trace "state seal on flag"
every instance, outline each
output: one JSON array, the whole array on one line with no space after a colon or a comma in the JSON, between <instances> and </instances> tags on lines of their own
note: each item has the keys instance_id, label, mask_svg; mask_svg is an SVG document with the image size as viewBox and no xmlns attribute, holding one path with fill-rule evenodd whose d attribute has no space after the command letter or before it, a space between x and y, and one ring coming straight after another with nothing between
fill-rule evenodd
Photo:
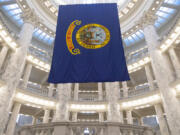
<instances>
[{"instance_id":1,"label":"state seal on flag","mask_svg":"<svg viewBox=\"0 0 180 135\"><path fill-rule=\"evenodd\" d=\"M97 49L101 48L105 46L109 43L110 39L110 32L105 26L98 24L88 24L83 26L77 31L76 36L77 43L81 46L87 49ZM66 41L68 49L71 54L76 55L80 54L80 50L74 46L72 38L74 29L77 25L81 25L82 22L78 20L76 20L72 22L69 27L66 34Z\"/></svg>"},{"instance_id":2,"label":"state seal on flag","mask_svg":"<svg viewBox=\"0 0 180 135\"><path fill-rule=\"evenodd\" d=\"M98 24L88 24L84 26L83 26L77 31L76 35L76 39L78 43L78 44L87 49L96 49L101 48L107 45L110 40L110 32L105 26Z\"/></svg>"}]
</instances>

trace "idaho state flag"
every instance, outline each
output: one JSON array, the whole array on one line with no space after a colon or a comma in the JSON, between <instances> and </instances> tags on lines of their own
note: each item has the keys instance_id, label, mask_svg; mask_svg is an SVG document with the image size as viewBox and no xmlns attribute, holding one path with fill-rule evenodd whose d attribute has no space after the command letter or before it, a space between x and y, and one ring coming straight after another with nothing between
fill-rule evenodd
<instances>
[{"instance_id":1,"label":"idaho state flag","mask_svg":"<svg viewBox=\"0 0 180 135\"><path fill-rule=\"evenodd\" d=\"M129 77L126 65L123 48L121 35L117 5L118 4L93 4L67 5L59 7L59 12L57 26L53 58L52 63L50 74L47 82L54 83L74 83L97 82L107 82L122 81L129 80Z\"/></svg>"}]
</instances>

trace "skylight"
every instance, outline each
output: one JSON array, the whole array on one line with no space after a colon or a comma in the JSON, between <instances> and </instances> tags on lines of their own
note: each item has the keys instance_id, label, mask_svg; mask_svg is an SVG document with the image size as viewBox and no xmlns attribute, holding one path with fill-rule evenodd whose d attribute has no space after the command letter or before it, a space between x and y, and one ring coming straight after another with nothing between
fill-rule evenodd
<instances>
[{"instance_id":1,"label":"skylight","mask_svg":"<svg viewBox=\"0 0 180 135\"><path fill-rule=\"evenodd\" d=\"M54 41L54 37L51 36L44 32L38 28L36 28L33 34L33 38L34 37L40 41L41 41L49 45L51 45Z\"/></svg>"},{"instance_id":2,"label":"skylight","mask_svg":"<svg viewBox=\"0 0 180 135\"><path fill-rule=\"evenodd\" d=\"M22 11L17 4L9 4L11 5L6 5L2 6L2 9L7 16L20 27L23 25L23 21L21 17L20 17L22 13ZM1 3L2 1L3 0L0 1Z\"/></svg>"},{"instance_id":3,"label":"skylight","mask_svg":"<svg viewBox=\"0 0 180 135\"><path fill-rule=\"evenodd\" d=\"M127 1L125 0L51 0L55 2L53 3L57 3L55 4L59 5L74 4L84 4L99 3L116 3L121 6L122 5Z\"/></svg>"}]
</instances>

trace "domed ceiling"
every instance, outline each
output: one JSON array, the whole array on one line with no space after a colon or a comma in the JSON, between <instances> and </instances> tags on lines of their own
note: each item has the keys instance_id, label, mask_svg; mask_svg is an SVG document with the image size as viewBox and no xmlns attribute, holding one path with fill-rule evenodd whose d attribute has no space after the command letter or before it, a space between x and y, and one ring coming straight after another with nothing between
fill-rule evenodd
<instances>
[{"instance_id":1,"label":"domed ceiling","mask_svg":"<svg viewBox=\"0 0 180 135\"><path fill-rule=\"evenodd\" d=\"M128 1L126 0L73 0L75 1L69 0L52 0L50 1L57 5L61 5L74 4L83 4L98 3L116 3L120 6L121 6L126 2Z\"/></svg>"}]
</instances>

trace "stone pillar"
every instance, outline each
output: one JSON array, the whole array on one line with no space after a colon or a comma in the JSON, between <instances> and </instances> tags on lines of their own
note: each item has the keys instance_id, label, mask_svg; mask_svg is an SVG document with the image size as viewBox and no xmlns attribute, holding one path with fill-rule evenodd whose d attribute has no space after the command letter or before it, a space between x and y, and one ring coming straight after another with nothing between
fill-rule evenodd
<instances>
[{"instance_id":1,"label":"stone pillar","mask_svg":"<svg viewBox=\"0 0 180 135\"><path fill-rule=\"evenodd\" d=\"M145 65L145 69L147 80L149 85L149 89L152 90L154 90L155 89L153 81L153 77L150 67L150 65L148 64Z\"/></svg>"},{"instance_id":2,"label":"stone pillar","mask_svg":"<svg viewBox=\"0 0 180 135\"><path fill-rule=\"evenodd\" d=\"M77 122L77 112L72 112L72 120L73 122Z\"/></svg>"},{"instance_id":3,"label":"stone pillar","mask_svg":"<svg viewBox=\"0 0 180 135\"><path fill-rule=\"evenodd\" d=\"M48 97L52 97L53 96L54 88L54 84L50 84L49 86Z\"/></svg>"},{"instance_id":4,"label":"stone pillar","mask_svg":"<svg viewBox=\"0 0 180 135\"><path fill-rule=\"evenodd\" d=\"M78 101L79 93L79 83L75 83L74 92L74 100L77 101ZM77 112L73 112L72 115L72 120L73 122L77 122L77 117L78 113Z\"/></svg>"},{"instance_id":5,"label":"stone pillar","mask_svg":"<svg viewBox=\"0 0 180 135\"><path fill-rule=\"evenodd\" d=\"M143 24L143 29L148 48L152 63L152 65L156 80L160 90L164 108L167 115L167 119L171 132L172 135L178 135L180 132L180 109L177 109L178 106L180 106L180 104L178 100L169 85L170 76L168 68L169 67L166 63L163 55L159 48L160 43L159 43L157 34L153 24L156 19L153 13L151 15L148 11L148 13L145 13L139 24Z\"/></svg>"},{"instance_id":6,"label":"stone pillar","mask_svg":"<svg viewBox=\"0 0 180 135\"><path fill-rule=\"evenodd\" d=\"M100 101L103 100L103 96L102 83L98 83L98 98Z\"/></svg>"},{"instance_id":7,"label":"stone pillar","mask_svg":"<svg viewBox=\"0 0 180 135\"><path fill-rule=\"evenodd\" d=\"M77 102L79 95L79 83L75 83L74 94L74 100L76 100Z\"/></svg>"},{"instance_id":8,"label":"stone pillar","mask_svg":"<svg viewBox=\"0 0 180 135\"><path fill-rule=\"evenodd\" d=\"M44 110L44 112L43 123L48 123L49 122L50 110L46 110L48 109Z\"/></svg>"},{"instance_id":9,"label":"stone pillar","mask_svg":"<svg viewBox=\"0 0 180 135\"><path fill-rule=\"evenodd\" d=\"M163 112L161 104L158 104L154 105L156 113L159 123L160 130L162 135L170 135L168 130L168 126L163 114Z\"/></svg>"},{"instance_id":10,"label":"stone pillar","mask_svg":"<svg viewBox=\"0 0 180 135\"><path fill-rule=\"evenodd\" d=\"M35 125L37 121L36 117L32 116L32 125Z\"/></svg>"},{"instance_id":11,"label":"stone pillar","mask_svg":"<svg viewBox=\"0 0 180 135\"><path fill-rule=\"evenodd\" d=\"M56 110L53 110L53 115L52 122L55 122L56 120Z\"/></svg>"},{"instance_id":12,"label":"stone pillar","mask_svg":"<svg viewBox=\"0 0 180 135\"><path fill-rule=\"evenodd\" d=\"M71 95L71 84L58 84L58 86L57 87L59 100L57 105L56 108L56 122L62 122L69 121L69 117L68 104L69 99L70 101Z\"/></svg>"},{"instance_id":13,"label":"stone pillar","mask_svg":"<svg viewBox=\"0 0 180 135\"><path fill-rule=\"evenodd\" d=\"M144 117L141 117L139 121L139 124L142 126L144 126Z\"/></svg>"},{"instance_id":14,"label":"stone pillar","mask_svg":"<svg viewBox=\"0 0 180 135\"><path fill-rule=\"evenodd\" d=\"M2 80L7 83L5 84L0 89L0 116L4 116L2 117L0 117L0 135L2 135L3 132L8 119L8 114L12 105L12 100L15 93L15 91L21 77L23 69L25 64L27 53L28 48L30 44L34 30L35 23L38 19L33 11L29 10L23 12L24 24L21 30L19 39L18 40L19 47L13 52L10 58L9 62L5 71L2 75Z\"/></svg>"},{"instance_id":15,"label":"stone pillar","mask_svg":"<svg viewBox=\"0 0 180 135\"><path fill-rule=\"evenodd\" d=\"M106 90L106 94L108 102L108 107L107 120L110 122L119 122L121 121L118 119L116 119L120 117L120 113L118 101L119 97L118 95L120 95L119 90L119 83L117 82L109 83L108 81L106 84L105 82Z\"/></svg>"},{"instance_id":16,"label":"stone pillar","mask_svg":"<svg viewBox=\"0 0 180 135\"><path fill-rule=\"evenodd\" d=\"M129 110L127 112L126 110L127 122L128 124L132 124L133 126L133 121L132 112L133 111ZM129 135L133 135L133 131L129 131Z\"/></svg>"},{"instance_id":17,"label":"stone pillar","mask_svg":"<svg viewBox=\"0 0 180 135\"><path fill-rule=\"evenodd\" d=\"M128 97L128 89L127 82L125 80L123 83L122 81L123 91L123 95L124 97Z\"/></svg>"},{"instance_id":18,"label":"stone pillar","mask_svg":"<svg viewBox=\"0 0 180 135\"><path fill-rule=\"evenodd\" d=\"M169 55L171 59L172 63L176 73L177 78L180 78L180 61L174 49L175 48L170 48L169 51Z\"/></svg>"},{"instance_id":19,"label":"stone pillar","mask_svg":"<svg viewBox=\"0 0 180 135\"><path fill-rule=\"evenodd\" d=\"M31 63L27 63L27 65L24 72L23 79L23 85L21 85L25 88L26 88L29 80L32 68L32 64Z\"/></svg>"},{"instance_id":20,"label":"stone pillar","mask_svg":"<svg viewBox=\"0 0 180 135\"><path fill-rule=\"evenodd\" d=\"M166 66L167 66L166 71L167 69L167 74L169 82L171 82L175 81L175 74L172 63L168 54L167 53L163 53L162 55Z\"/></svg>"},{"instance_id":21,"label":"stone pillar","mask_svg":"<svg viewBox=\"0 0 180 135\"><path fill-rule=\"evenodd\" d=\"M5 45L5 47L4 45L0 53L0 69L1 69L6 57L7 53L9 49L9 47Z\"/></svg>"},{"instance_id":22,"label":"stone pillar","mask_svg":"<svg viewBox=\"0 0 180 135\"><path fill-rule=\"evenodd\" d=\"M6 135L14 135L14 133L16 125L16 120L20 110L21 106L21 104L19 103L15 103L13 109L9 122L7 128Z\"/></svg>"},{"instance_id":23,"label":"stone pillar","mask_svg":"<svg viewBox=\"0 0 180 135\"><path fill-rule=\"evenodd\" d=\"M119 86L119 82L107 82L106 84L105 82L106 96L108 103L107 121L110 122L120 122L120 119L117 118L120 118L120 110L118 102L118 100L120 96ZM107 133L109 135L120 135L120 130L118 126L114 126L108 125L107 130L106 134Z\"/></svg>"},{"instance_id":24,"label":"stone pillar","mask_svg":"<svg viewBox=\"0 0 180 135\"><path fill-rule=\"evenodd\" d=\"M121 123L124 123L124 120L123 111L120 111L120 117L119 118Z\"/></svg>"},{"instance_id":25,"label":"stone pillar","mask_svg":"<svg viewBox=\"0 0 180 135\"><path fill-rule=\"evenodd\" d=\"M104 113L103 112L99 112L99 122L104 122Z\"/></svg>"},{"instance_id":26,"label":"stone pillar","mask_svg":"<svg viewBox=\"0 0 180 135\"><path fill-rule=\"evenodd\" d=\"M126 110L127 120L128 125L129 124L133 124L133 121L132 112L133 111L129 110L127 112Z\"/></svg>"}]
</instances>

